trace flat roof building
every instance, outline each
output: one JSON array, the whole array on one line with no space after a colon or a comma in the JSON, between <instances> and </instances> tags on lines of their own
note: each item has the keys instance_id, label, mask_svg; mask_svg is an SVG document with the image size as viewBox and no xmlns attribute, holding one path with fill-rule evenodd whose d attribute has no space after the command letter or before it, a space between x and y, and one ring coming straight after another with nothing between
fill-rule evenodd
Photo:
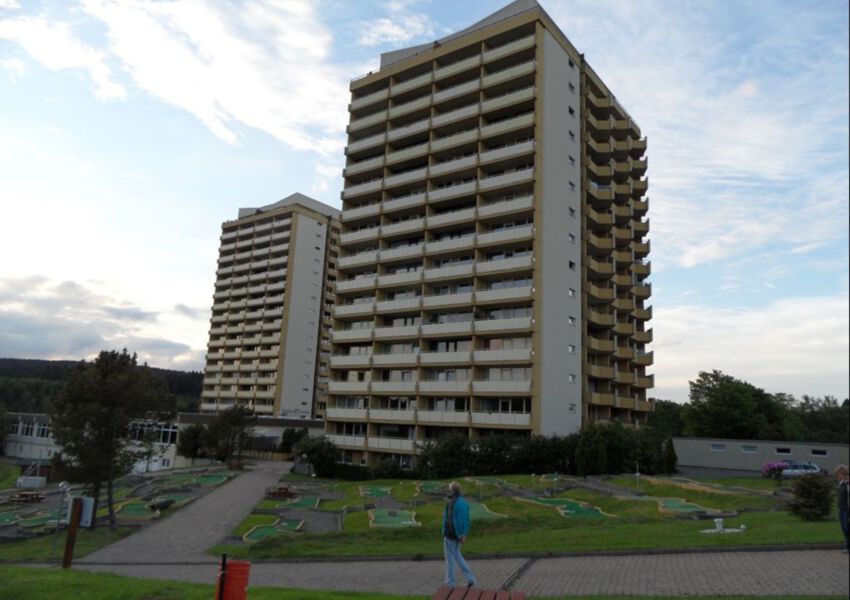
<instances>
[{"instance_id":1,"label":"flat roof building","mask_svg":"<svg viewBox=\"0 0 850 600\"><path fill-rule=\"evenodd\" d=\"M370 464L389 455L410 466L418 444L456 430L474 438L494 434L566 434L577 431L583 422L614 419L636 425L644 422L652 406L646 395L654 380L645 370L652 364L649 295L646 143L638 126L541 7L532 0L519 0L462 31L432 43L383 54L379 70L352 81L336 298L326 431L352 464Z\"/></svg>"},{"instance_id":2,"label":"flat roof building","mask_svg":"<svg viewBox=\"0 0 850 600\"><path fill-rule=\"evenodd\" d=\"M319 418L325 409L330 352L330 336L339 231L338 210L301 194L296 193L268 206L240 209L237 220L223 223L201 405L201 412L217 412L238 404L253 410L256 414L301 419Z\"/></svg>"}]
</instances>

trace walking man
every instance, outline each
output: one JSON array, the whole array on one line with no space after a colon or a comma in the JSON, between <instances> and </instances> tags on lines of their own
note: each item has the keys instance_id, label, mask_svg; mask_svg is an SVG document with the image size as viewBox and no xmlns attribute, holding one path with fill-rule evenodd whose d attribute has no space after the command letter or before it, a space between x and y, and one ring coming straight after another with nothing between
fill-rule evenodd
<instances>
[{"instance_id":1,"label":"walking man","mask_svg":"<svg viewBox=\"0 0 850 600\"><path fill-rule=\"evenodd\" d=\"M844 535L847 547L846 552L850 552L850 489L850 473L847 466L843 465L839 465L834 472L838 480L838 495L837 499L838 517L842 531Z\"/></svg>"},{"instance_id":2,"label":"walking man","mask_svg":"<svg viewBox=\"0 0 850 600\"><path fill-rule=\"evenodd\" d=\"M456 482L451 482L449 486L449 494L443 516L442 530L446 568L445 584L454 588L456 584L455 575L455 566L459 567L463 574L469 588L475 584L475 577L469 568L462 555L461 548L465 542L470 528L469 505L460 493L460 485Z\"/></svg>"}]
</instances>

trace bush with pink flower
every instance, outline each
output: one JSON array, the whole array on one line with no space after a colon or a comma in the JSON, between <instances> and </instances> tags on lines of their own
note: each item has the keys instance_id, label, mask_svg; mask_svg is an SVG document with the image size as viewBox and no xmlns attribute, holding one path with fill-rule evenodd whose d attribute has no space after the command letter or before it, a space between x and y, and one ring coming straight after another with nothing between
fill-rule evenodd
<instances>
[{"instance_id":1,"label":"bush with pink flower","mask_svg":"<svg viewBox=\"0 0 850 600\"><path fill-rule=\"evenodd\" d=\"M762 475L766 478L777 479L777 480L781 479L782 473L784 469L788 468L788 464L784 462L768 462L762 466Z\"/></svg>"}]
</instances>

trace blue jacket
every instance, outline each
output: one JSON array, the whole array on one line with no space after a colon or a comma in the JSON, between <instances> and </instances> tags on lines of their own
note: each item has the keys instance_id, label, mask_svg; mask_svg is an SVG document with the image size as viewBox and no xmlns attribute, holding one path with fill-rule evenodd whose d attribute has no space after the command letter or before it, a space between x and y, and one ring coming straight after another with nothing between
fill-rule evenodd
<instances>
[{"instance_id":1,"label":"blue jacket","mask_svg":"<svg viewBox=\"0 0 850 600\"><path fill-rule=\"evenodd\" d=\"M454 498L454 506L452 523L456 537L459 538L468 535L470 528L469 506L466 500L460 494ZM447 529L447 521L450 504L453 500L451 499L447 503L443 513L442 532L443 537L449 537Z\"/></svg>"}]
</instances>

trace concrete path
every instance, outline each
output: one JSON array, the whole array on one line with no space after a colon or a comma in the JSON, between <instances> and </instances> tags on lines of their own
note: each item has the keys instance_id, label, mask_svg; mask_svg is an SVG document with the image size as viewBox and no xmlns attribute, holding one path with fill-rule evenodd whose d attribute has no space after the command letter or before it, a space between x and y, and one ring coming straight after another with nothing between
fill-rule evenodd
<instances>
[{"instance_id":1,"label":"concrete path","mask_svg":"<svg viewBox=\"0 0 850 600\"><path fill-rule=\"evenodd\" d=\"M270 462L258 462L251 469L200 498L168 517L81 559L76 563L175 563L210 562L211 558L204 551L222 541L251 511L264 496L266 488L276 484L282 474L289 471L292 463Z\"/></svg>"},{"instance_id":2,"label":"concrete path","mask_svg":"<svg viewBox=\"0 0 850 600\"><path fill-rule=\"evenodd\" d=\"M486 559L469 561L481 587L520 590L534 597L585 595L646 595L650 596L751 595L757 596L830 595L846 598L850 593L848 582L848 555L838 550L801 550L795 551L724 552L644 555L595 556L537 559ZM320 590L368 591L410 595L432 595L443 579L442 561L387 560L383 561L299 562L264 562L251 565L250 585ZM74 568L115 573L135 577L178 580L212 584L218 570L213 561L208 564L121 565L109 564L79 564Z\"/></svg>"}]
</instances>

